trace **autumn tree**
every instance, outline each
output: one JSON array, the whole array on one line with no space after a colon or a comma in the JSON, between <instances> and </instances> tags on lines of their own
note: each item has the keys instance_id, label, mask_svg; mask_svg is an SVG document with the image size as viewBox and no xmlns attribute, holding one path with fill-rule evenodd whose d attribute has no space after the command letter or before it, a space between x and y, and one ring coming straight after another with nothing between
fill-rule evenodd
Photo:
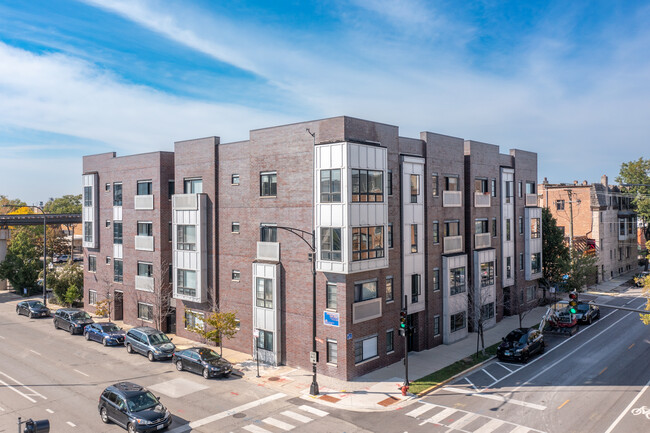
<instances>
[{"instance_id":1,"label":"autumn tree","mask_svg":"<svg viewBox=\"0 0 650 433\"><path fill-rule=\"evenodd\" d=\"M650 159L645 159L641 156L638 160L622 163L619 175L615 178L616 182L623 184L622 188L633 196L632 203L643 224L643 227L646 240L650 240Z\"/></svg>"},{"instance_id":2,"label":"autumn tree","mask_svg":"<svg viewBox=\"0 0 650 433\"><path fill-rule=\"evenodd\" d=\"M76 195L65 195L61 197L50 200L43 207L46 213L51 214L81 214L82 210L82 194ZM65 224L67 230L71 237L70 245L65 245L65 247L69 247L69 253L71 258L73 256L74 238L74 230L75 224ZM50 248L49 242L50 234L48 230L48 248ZM67 249L63 252L57 252L57 254L63 254L67 253Z\"/></svg>"},{"instance_id":3,"label":"autumn tree","mask_svg":"<svg viewBox=\"0 0 650 433\"><path fill-rule=\"evenodd\" d=\"M236 333L238 329L238 324L236 318L236 312L223 312L215 309L206 315L199 314L190 310L186 310L189 316L194 318L193 324L186 324L189 330L200 336L204 339L217 345L218 343L221 356L223 352L223 338L231 339Z\"/></svg>"},{"instance_id":4,"label":"autumn tree","mask_svg":"<svg viewBox=\"0 0 650 433\"><path fill-rule=\"evenodd\" d=\"M64 266L58 268L53 272L48 273L48 278L47 282L48 286L52 288L53 292L59 303L70 305L70 304L81 299L83 295L83 268L71 262L67 262ZM76 288L71 291L72 286Z\"/></svg>"}]
</instances>

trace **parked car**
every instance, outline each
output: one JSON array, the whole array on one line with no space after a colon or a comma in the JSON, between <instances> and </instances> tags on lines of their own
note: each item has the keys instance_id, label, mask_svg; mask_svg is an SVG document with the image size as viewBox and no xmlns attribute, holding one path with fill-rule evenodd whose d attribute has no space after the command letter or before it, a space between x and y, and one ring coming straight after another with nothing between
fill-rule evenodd
<instances>
[{"instance_id":1,"label":"parked car","mask_svg":"<svg viewBox=\"0 0 650 433\"><path fill-rule=\"evenodd\" d=\"M650 276L650 271L644 271L634 276L635 285L638 287L643 287L646 277Z\"/></svg>"},{"instance_id":2,"label":"parked car","mask_svg":"<svg viewBox=\"0 0 650 433\"><path fill-rule=\"evenodd\" d=\"M206 379L217 376L224 377L230 376L232 369L232 364L218 354L212 349L200 347L194 347L173 353L172 362L176 367L178 371L187 370L201 375Z\"/></svg>"},{"instance_id":3,"label":"parked car","mask_svg":"<svg viewBox=\"0 0 650 433\"><path fill-rule=\"evenodd\" d=\"M590 324L596 319L600 318L600 312L599 307L593 304L589 303L584 303L580 302L577 306L577 311L576 315L578 322Z\"/></svg>"},{"instance_id":4,"label":"parked car","mask_svg":"<svg viewBox=\"0 0 650 433\"><path fill-rule=\"evenodd\" d=\"M545 345L543 338L543 334L538 330L534 328L517 328L504 337L501 344L497 349L497 356L499 360L517 360L526 363L529 357L537 353L544 353Z\"/></svg>"},{"instance_id":5,"label":"parked car","mask_svg":"<svg viewBox=\"0 0 650 433\"><path fill-rule=\"evenodd\" d=\"M25 315L30 318L41 317L50 317L50 311L41 301L37 300L21 301L16 306L16 311L18 315Z\"/></svg>"},{"instance_id":6,"label":"parked car","mask_svg":"<svg viewBox=\"0 0 650 433\"><path fill-rule=\"evenodd\" d=\"M140 385L130 382L120 382L106 388L100 396L98 408L101 419L105 423L113 422L123 427L130 433L140 432L145 433L159 431L171 425L172 417L170 413L155 395Z\"/></svg>"},{"instance_id":7,"label":"parked car","mask_svg":"<svg viewBox=\"0 0 650 433\"><path fill-rule=\"evenodd\" d=\"M101 343L105 346L112 345L124 345L125 331L114 323L108 322L104 322L102 323L96 323L84 326L84 337L88 340L96 341Z\"/></svg>"},{"instance_id":8,"label":"parked car","mask_svg":"<svg viewBox=\"0 0 650 433\"><path fill-rule=\"evenodd\" d=\"M94 322L89 314L83 310L72 308L64 308L56 311L53 321L55 329L63 329L73 334L77 333L82 334L85 326Z\"/></svg>"},{"instance_id":9,"label":"parked car","mask_svg":"<svg viewBox=\"0 0 650 433\"><path fill-rule=\"evenodd\" d=\"M53 263L65 263L69 260L69 256L67 255L60 255L53 258Z\"/></svg>"},{"instance_id":10,"label":"parked car","mask_svg":"<svg viewBox=\"0 0 650 433\"><path fill-rule=\"evenodd\" d=\"M129 330L126 334L124 344L128 353L132 353L136 352L141 354L147 356L150 361L172 358L175 349L175 345L171 341L168 336L161 331L150 327L138 327Z\"/></svg>"}]
</instances>

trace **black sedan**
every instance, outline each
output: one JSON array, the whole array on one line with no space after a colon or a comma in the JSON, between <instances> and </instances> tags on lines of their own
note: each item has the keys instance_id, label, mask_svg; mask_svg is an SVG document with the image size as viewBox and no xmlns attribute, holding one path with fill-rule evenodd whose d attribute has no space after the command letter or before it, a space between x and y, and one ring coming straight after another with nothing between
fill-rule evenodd
<instances>
[{"instance_id":1,"label":"black sedan","mask_svg":"<svg viewBox=\"0 0 650 433\"><path fill-rule=\"evenodd\" d=\"M21 301L16 306L16 313L19 315L25 315L30 318L41 317L46 317L50 316L50 311L41 301L37 300Z\"/></svg>"},{"instance_id":2,"label":"black sedan","mask_svg":"<svg viewBox=\"0 0 650 433\"><path fill-rule=\"evenodd\" d=\"M600 311L598 306L592 304L586 303L578 303L577 308L577 313L576 315L579 322L584 323L590 324L596 319L600 318Z\"/></svg>"},{"instance_id":3,"label":"black sedan","mask_svg":"<svg viewBox=\"0 0 650 433\"><path fill-rule=\"evenodd\" d=\"M535 328L519 328L510 332L507 336L502 339L502 343L497 349L497 356L499 360L517 360L523 362L527 362L529 357L537 353L544 353L545 345L543 338L543 334Z\"/></svg>"},{"instance_id":4,"label":"black sedan","mask_svg":"<svg viewBox=\"0 0 650 433\"><path fill-rule=\"evenodd\" d=\"M232 373L232 364L223 358L212 349L200 347L193 347L173 353L172 362L176 367L178 371L187 370L198 374L202 374L205 379L216 376L227 377Z\"/></svg>"},{"instance_id":5,"label":"black sedan","mask_svg":"<svg viewBox=\"0 0 650 433\"><path fill-rule=\"evenodd\" d=\"M89 340L100 342L105 346L112 345L124 345L125 331L112 322L105 322L103 323L97 323L86 325L83 332L85 339L91 341Z\"/></svg>"}]
</instances>

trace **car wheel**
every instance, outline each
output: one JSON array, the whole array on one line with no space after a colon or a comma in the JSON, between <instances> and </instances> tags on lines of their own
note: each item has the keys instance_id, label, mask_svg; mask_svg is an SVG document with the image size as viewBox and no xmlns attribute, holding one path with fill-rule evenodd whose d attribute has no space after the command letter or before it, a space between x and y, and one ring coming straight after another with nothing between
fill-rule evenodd
<instances>
[{"instance_id":1,"label":"car wheel","mask_svg":"<svg viewBox=\"0 0 650 433\"><path fill-rule=\"evenodd\" d=\"M182 361L180 360L178 360L175 365L176 365L177 372L178 371L182 371L183 369Z\"/></svg>"},{"instance_id":2,"label":"car wheel","mask_svg":"<svg viewBox=\"0 0 650 433\"><path fill-rule=\"evenodd\" d=\"M136 428L134 424L133 423L129 423L127 426L127 431L130 433L136 433Z\"/></svg>"},{"instance_id":3,"label":"car wheel","mask_svg":"<svg viewBox=\"0 0 650 433\"><path fill-rule=\"evenodd\" d=\"M16 312L18 316L19 315L22 313L20 313L20 309L18 308L16 308Z\"/></svg>"},{"instance_id":4,"label":"car wheel","mask_svg":"<svg viewBox=\"0 0 650 433\"><path fill-rule=\"evenodd\" d=\"M156 361L155 360L154 355L150 350L147 355L148 358L150 362Z\"/></svg>"},{"instance_id":5,"label":"car wheel","mask_svg":"<svg viewBox=\"0 0 650 433\"><path fill-rule=\"evenodd\" d=\"M589 316L588 320L587 321L588 324L591 325L593 320L592 317L593 316Z\"/></svg>"},{"instance_id":6,"label":"car wheel","mask_svg":"<svg viewBox=\"0 0 650 433\"><path fill-rule=\"evenodd\" d=\"M127 353L131 354L133 353L133 349L131 345L132 344L127 344L126 347Z\"/></svg>"},{"instance_id":7,"label":"car wheel","mask_svg":"<svg viewBox=\"0 0 650 433\"><path fill-rule=\"evenodd\" d=\"M107 423L109 423L109 417L108 419L106 408L102 408L100 412L100 414L102 422Z\"/></svg>"},{"instance_id":8,"label":"car wheel","mask_svg":"<svg viewBox=\"0 0 650 433\"><path fill-rule=\"evenodd\" d=\"M90 340L90 336L88 332L84 332L84 336L86 340Z\"/></svg>"},{"instance_id":9,"label":"car wheel","mask_svg":"<svg viewBox=\"0 0 650 433\"><path fill-rule=\"evenodd\" d=\"M32 312L29 312L28 315L29 318L32 319L34 317Z\"/></svg>"},{"instance_id":10,"label":"car wheel","mask_svg":"<svg viewBox=\"0 0 650 433\"><path fill-rule=\"evenodd\" d=\"M205 379L209 379L209 372L208 368L204 368L202 374Z\"/></svg>"},{"instance_id":11,"label":"car wheel","mask_svg":"<svg viewBox=\"0 0 650 433\"><path fill-rule=\"evenodd\" d=\"M108 346L107 339L105 338L103 338L102 343L104 346Z\"/></svg>"},{"instance_id":12,"label":"car wheel","mask_svg":"<svg viewBox=\"0 0 650 433\"><path fill-rule=\"evenodd\" d=\"M56 320L55 321L54 319L53 324L55 328L56 329L58 329L59 328Z\"/></svg>"}]
</instances>

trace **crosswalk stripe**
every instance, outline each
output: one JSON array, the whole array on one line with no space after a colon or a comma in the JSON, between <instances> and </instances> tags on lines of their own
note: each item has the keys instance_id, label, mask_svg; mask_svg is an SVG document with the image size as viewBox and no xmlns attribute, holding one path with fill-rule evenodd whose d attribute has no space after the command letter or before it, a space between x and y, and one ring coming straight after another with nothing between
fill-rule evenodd
<instances>
[{"instance_id":1,"label":"crosswalk stripe","mask_svg":"<svg viewBox=\"0 0 650 433\"><path fill-rule=\"evenodd\" d=\"M252 433L271 433L270 431L256 425L253 424L242 427L246 430Z\"/></svg>"},{"instance_id":2,"label":"crosswalk stripe","mask_svg":"<svg viewBox=\"0 0 650 433\"><path fill-rule=\"evenodd\" d=\"M452 414L458 410L451 408L447 408L433 416L428 419L427 418L427 422L432 423L437 423L448 417Z\"/></svg>"},{"instance_id":3,"label":"crosswalk stripe","mask_svg":"<svg viewBox=\"0 0 650 433\"><path fill-rule=\"evenodd\" d=\"M476 419L479 416L473 413L466 413L464 416L450 424L451 425L447 426L455 430L462 430L462 428L470 423Z\"/></svg>"},{"instance_id":4,"label":"crosswalk stripe","mask_svg":"<svg viewBox=\"0 0 650 433\"><path fill-rule=\"evenodd\" d=\"M321 417L323 417L330 414L329 413L306 405L302 405L298 407L299 409Z\"/></svg>"},{"instance_id":5,"label":"crosswalk stripe","mask_svg":"<svg viewBox=\"0 0 650 433\"><path fill-rule=\"evenodd\" d=\"M270 417L263 420L262 421L267 424L277 427L285 431L289 431L296 427L292 425Z\"/></svg>"},{"instance_id":6,"label":"crosswalk stripe","mask_svg":"<svg viewBox=\"0 0 650 433\"><path fill-rule=\"evenodd\" d=\"M434 408L436 406L432 404L423 403L425 404L421 404L421 406L416 409L409 412L405 415L415 418Z\"/></svg>"},{"instance_id":7,"label":"crosswalk stripe","mask_svg":"<svg viewBox=\"0 0 650 433\"><path fill-rule=\"evenodd\" d=\"M527 433L531 431L528 427L522 426L520 425L518 426L509 433Z\"/></svg>"},{"instance_id":8,"label":"crosswalk stripe","mask_svg":"<svg viewBox=\"0 0 650 433\"><path fill-rule=\"evenodd\" d=\"M288 410L281 413L282 415L300 422L305 423L312 421L312 418L311 418Z\"/></svg>"},{"instance_id":9,"label":"crosswalk stripe","mask_svg":"<svg viewBox=\"0 0 650 433\"><path fill-rule=\"evenodd\" d=\"M504 424L503 422L497 419L492 419L487 423L482 426L478 429L473 432L475 433L488 433L492 432Z\"/></svg>"}]
</instances>

